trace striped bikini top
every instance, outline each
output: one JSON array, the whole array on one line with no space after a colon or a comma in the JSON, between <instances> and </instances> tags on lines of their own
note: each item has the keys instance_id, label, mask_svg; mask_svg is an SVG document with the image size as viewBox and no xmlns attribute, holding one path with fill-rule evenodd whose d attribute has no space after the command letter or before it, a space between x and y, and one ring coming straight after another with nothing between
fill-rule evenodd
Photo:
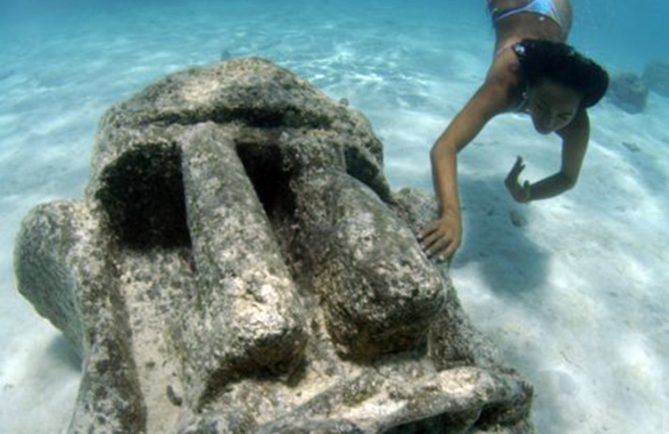
<instances>
[{"instance_id":1,"label":"striped bikini top","mask_svg":"<svg viewBox=\"0 0 669 434\"><path fill-rule=\"evenodd\" d=\"M502 11L498 8L492 8L490 12L494 23L513 15L526 12L533 13L550 18L562 28L563 26L563 21L553 1L554 0L533 0L525 6L523 6Z\"/></svg>"}]
</instances>

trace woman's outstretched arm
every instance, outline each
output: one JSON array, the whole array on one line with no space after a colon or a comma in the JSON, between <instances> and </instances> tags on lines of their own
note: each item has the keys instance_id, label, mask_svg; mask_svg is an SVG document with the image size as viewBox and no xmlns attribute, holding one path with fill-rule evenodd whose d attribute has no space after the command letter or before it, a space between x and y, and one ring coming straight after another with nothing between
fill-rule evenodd
<instances>
[{"instance_id":1,"label":"woman's outstretched arm","mask_svg":"<svg viewBox=\"0 0 669 434\"><path fill-rule=\"evenodd\" d=\"M548 177L529 186L527 199L518 201L524 202L549 198L554 197L574 187L578 179L579 175L586 152L589 139L589 120L586 110L581 110L570 124L556 133L562 138L562 161L560 171ZM518 200L516 196L510 187L511 194ZM507 187L509 187L509 178L507 178Z\"/></svg>"},{"instance_id":2,"label":"woman's outstretched arm","mask_svg":"<svg viewBox=\"0 0 669 434\"><path fill-rule=\"evenodd\" d=\"M427 255L444 259L450 258L461 244L462 236L462 228L457 176L457 153L472 141L490 119L507 108L509 100L507 87L497 82L487 81L479 89L452 121L433 146L431 152L432 172L436 195L439 205L439 218L430 224L424 229L419 238Z\"/></svg>"}]
</instances>

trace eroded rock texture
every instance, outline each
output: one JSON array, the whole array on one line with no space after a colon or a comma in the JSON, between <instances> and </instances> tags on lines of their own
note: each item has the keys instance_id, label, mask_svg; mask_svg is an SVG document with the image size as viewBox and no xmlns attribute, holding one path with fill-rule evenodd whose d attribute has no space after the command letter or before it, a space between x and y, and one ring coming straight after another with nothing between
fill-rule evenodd
<instances>
[{"instance_id":1,"label":"eroded rock texture","mask_svg":"<svg viewBox=\"0 0 669 434\"><path fill-rule=\"evenodd\" d=\"M92 177L83 200L53 202L36 207L25 219L16 244L15 265L20 292L76 346L83 359L83 378L69 433L527 433L533 431L528 421L532 388L514 372L497 364L492 349L468 323L447 277L425 257L415 239L415 230L435 215L433 200L414 190L392 194L382 173L382 147L364 116L332 100L289 72L261 59L244 59L175 74L110 109L103 118L96 141Z\"/></svg>"}]
</instances>

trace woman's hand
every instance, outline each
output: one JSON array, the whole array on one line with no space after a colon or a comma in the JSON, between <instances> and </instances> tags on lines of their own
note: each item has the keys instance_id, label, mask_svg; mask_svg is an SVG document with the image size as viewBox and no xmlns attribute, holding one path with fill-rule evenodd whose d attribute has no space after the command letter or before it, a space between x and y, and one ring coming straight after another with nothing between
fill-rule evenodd
<instances>
[{"instance_id":1,"label":"woman's hand","mask_svg":"<svg viewBox=\"0 0 669 434\"><path fill-rule=\"evenodd\" d=\"M447 210L442 213L441 217L428 225L422 232L418 238L425 253L431 259L436 257L438 261L443 261L451 258L461 243L462 235L462 230L460 217L459 213L452 210Z\"/></svg>"},{"instance_id":2,"label":"woman's hand","mask_svg":"<svg viewBox=\"0 0 669 434\"><path fill-rule=\"evenodd\" d=\"M522 157L518 156L516 162L507 176L505 182L505 184L511 195L517 202L526 203L530 201L530 182L526 181L521 185L518 180L519 175L525 167Z\"/></svg>"}]
</instances>

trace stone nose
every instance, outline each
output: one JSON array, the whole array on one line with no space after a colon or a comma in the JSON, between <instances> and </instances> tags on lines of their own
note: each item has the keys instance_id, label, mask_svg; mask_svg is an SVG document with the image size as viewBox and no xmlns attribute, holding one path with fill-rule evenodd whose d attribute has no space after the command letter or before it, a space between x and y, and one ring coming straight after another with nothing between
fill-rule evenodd
<instances>
[{"instance_id":1,"label":"stone nose","mask_svg":"<svg viewBox=\"0 0 669 434\"><path fill-rule=\"evenodd\" d=\"M196 302L190 305L191 311L184 316L199 320L184 322L180 338L185 357L203 389L193 391L200 406L215 395L222 375L232 375L236 372L299 362L306 339L303 307L285 257L260 196L237 153L234 137L229 131L211 122L192 127L178 139L183 150L183 182L197 283ZM278 187L283 180L271 179Z\"/></svg>"}]
</instances>

